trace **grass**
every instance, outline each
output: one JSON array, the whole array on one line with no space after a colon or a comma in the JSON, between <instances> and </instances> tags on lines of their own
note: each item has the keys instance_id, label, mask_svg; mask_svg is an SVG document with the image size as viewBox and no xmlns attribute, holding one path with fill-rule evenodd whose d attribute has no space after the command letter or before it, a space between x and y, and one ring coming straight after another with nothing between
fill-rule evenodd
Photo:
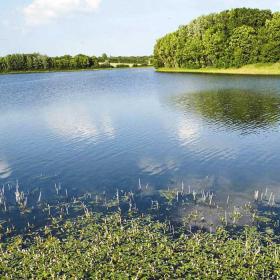
<instances>
[{"instance_id":1,"label":"grass","mask_svg":"<svg viewBox=\"0 0 280 280\"><path fill-rule=\"evenodd\" d=\"M271 63L273 64L265 63L261 63L257 64L252 64L248 65L238 68L204 68L198 69L176 68L161 68L157 69L157 72L168 73L194 73L215 74L220 74L241 75L280 75L280 63Z\"/></svg>"}]
</instances>

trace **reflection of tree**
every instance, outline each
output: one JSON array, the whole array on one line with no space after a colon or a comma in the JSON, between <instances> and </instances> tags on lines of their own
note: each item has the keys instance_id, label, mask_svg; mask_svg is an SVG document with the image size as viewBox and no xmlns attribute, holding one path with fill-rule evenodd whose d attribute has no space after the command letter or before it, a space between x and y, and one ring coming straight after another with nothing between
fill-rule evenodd
<instances>
[{"instance_id":1,"label":"reflection of tree","mask_svg":"<svg viewBox=\"0 0 280 280\"><path fill-rule=\"evenodd\" d=\"M280 95L259 93L243 90L218 90L216 91L208 91L176 97L175 101L177 106L185 110L192 110L199 113L206 118L217 123L219 122L227 126L234 126L240 129L249 129L266 128L276 124L280 118Z\"/></svg>"}]
</instances>

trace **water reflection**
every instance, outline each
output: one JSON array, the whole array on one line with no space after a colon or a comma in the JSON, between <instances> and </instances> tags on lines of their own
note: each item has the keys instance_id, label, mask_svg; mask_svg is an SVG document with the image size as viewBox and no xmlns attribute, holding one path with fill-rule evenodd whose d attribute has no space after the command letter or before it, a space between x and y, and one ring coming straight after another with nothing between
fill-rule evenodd
<instances>
[{"instance_id":1,"label":"water reflection","mask_svg":"<svg viewBox=\"0 0 280 280\"><path fill-rule=\"evenodd\" d=\"M177 123L178 123L178 138L182 143L182 145L185 145L198 139L200 134L200 130L202 129L201 125L195 120L190 118L184 118L180 117L180 118Z\"/></svg>"},{"instance_id":2,"label":"water reflection","mask_svg":"<svg viewBox=\"0 0 280 280\"><path fill-rule=\"evenodd\" d=\"M193 94L188 94L175 97L174 99L176 106L188 112L194 112L199 114L215 125L221 125L236 130L240 130L248 132L254 132L260 129L268 129L277 125L280 119L280 96L276 94L270 93L257 92L248 90L236 89L222 89L218 90L198 92Z\"/></svg>"},{"instance_id":3,"label":"water reflection","mask_svg":"<svg viewBox=\"0 0 280 280\"><path fill-rule=\"evenodd\" d=\"M0 158L0 179L6 179L11 176L12 172L10 166L6 160L1 160Z\"/></svg>"},{"instance_id":4,"label":"water reflection","mask_svg":"<svg viewBox=\"0 0 280 280\"><path fill-rule=\"evenodd\" d=\"M91 138L96 138L100 136L105 136L106 138L113 139L115 136L115 132L110 115L104 112L97 114L96 118L95 118L91 109L83 105L72 104L68 105L63 105L58 107L48 108L45 116L48 127L54 131L62 136L70 138L80 138L84 139Z\"/></svg>"},{"instance_id":5,"label":"water reflection","mask_svg":"<svg viewBox=\"0 0 280 280\"><path fill-rule=\"evenodd\" d=\"M156 74L153 70L138 69L131 70L66 73L37 74L0 77L0 105L1 109L0 128L0 155L7 155L8 162L0 156L0 184L18 181L27 191L34 186L42 188L42 194L45 199L53 195L53 184L60 183L68 188L69 194L71 188L81 191L114 192L117 187L128 191L138 189L138 178L156 188L166 189L184 182L187 188L189 184L196 191L207 188L211 189L225 201L228 194L245 194L251 197L255 189L271 188L275 194L280 181L279 167L280 151L279 147L280 97L276 93L280 92L280 78L233 77L229 76L181 75ZM206 176L211 179L211 184L203 181Z\"/></svg>"},{"instance_id":6,"label":"water reflection","mask_svg":"<svg viewBox=\"0 0 280 280\"><path fill-rule=\"evenodd\" d=\"M166 172L171 171L176 171L178 168L178 163L173 159L162 159L158 160L154 158L149 157L145 157L145 158L140 159L139 164L138 163L140 170L141 168L141 172L146 173L152 176L153 175L164 175Z\"/></svg>"}]
</instances>

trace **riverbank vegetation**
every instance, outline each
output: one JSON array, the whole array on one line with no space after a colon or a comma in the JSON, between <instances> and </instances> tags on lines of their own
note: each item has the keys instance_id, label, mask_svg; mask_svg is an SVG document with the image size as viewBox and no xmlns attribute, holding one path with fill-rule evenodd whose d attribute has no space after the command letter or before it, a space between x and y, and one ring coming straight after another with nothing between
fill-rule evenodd
<instances>
[{"instance_id":1,"label":"riverbank vegetation","mask_svg":"<svg viewBox=\"0 0 280 280\"><path fill-rule=\"evenodd\" d=\"M239 8L199 17L187 25L182 26L176 31L165 36L157 41L154 51L154 64L156 68L166 67L173 68L202 69L207 68L204 72L211 73L236 73L235 69L222 70L210 68L238 68L248 64L265 63L275 63L279 61L280 57L280 12L273 13L269 10L263 10L244 8ZM271 69L273 73L280 70L275 67L264 67L263 72L255 66L240 70L240 74L246 72L253 74L266 74L266 69L269 74ZM185 70L186 73L194 70Z\"/></svg>"},{"instance_id":2,"label":"riverbank vegetation","mask_svg":"<svg viewBox=\"0 0 280 280\"><path fill-rule=\"evenodd\" d=\"M0 73L23 72L31 72L54 71L63 71L95 69L113 68L128 67L134 67L149 66L151 62L151 57L147 56L135 57L137 56L123 57L109 57L105 54L99 57L92 56L88 56L81 54L74 56L67 55L56 57L51 57L35 53L33 54L14 54L8 55L4 57L0 57Z\"/></svg>"},{"instance_id":3,"label":"riverbank vegetation","mask_svg":"<svg viewBox=\"0 0 280 280\"><path fill-rule=\"evenodd\" d=\"M4 186L0 191L0 210L1 218L9 218L1 221L0 262L0 277L4 279L232 279L278 279L280 275L279 205L275 198L275 194L267 189L254 191L251 202L235 206L229 195L224 201L217 202L216 194L206 189L199 189L189 186L185 188L183 183L177 188L162 190L154 190L147 185L143 186L139 179L139 187L133 191L118 190L112 195L87 193L78 197L60 185L55 185L53 201L47 201L40 190L35 190L31 193L26 193L18 186ZM21 222L22 229L17 229L15 225L9 225L14 221Z\"/></svg>"},{"instance_id":4,"label":"riverbank vegetation","mask_svg":"<svg viewBox=\"0 0 280 280\"><path fill-rule=\"evenodd\" d=\"M171 68L163 67L156 70L157 72L168 73L194 73L215 74L238 75L276 75L274 76L280 75L280 63L260 63L256 64L253 64L242 66L238 68L234 67L226 68L220 68L208 67L195 69L193 68L178 68L180 67Z\"/></svg>"}]
</instances>

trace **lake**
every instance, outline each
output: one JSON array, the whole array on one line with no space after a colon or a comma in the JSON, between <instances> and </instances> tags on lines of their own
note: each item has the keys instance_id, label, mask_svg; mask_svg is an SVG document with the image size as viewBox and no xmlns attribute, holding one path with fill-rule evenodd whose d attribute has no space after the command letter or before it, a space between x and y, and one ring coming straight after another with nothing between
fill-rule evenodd
<instances>
[{"instance_id":1,"label":"lake","mask_svg":"<svg viewBox=\"0 0 280 280\"><path fill-rule=\"evenodd\" d=\"M45 200L54 193L54 184L61 184L69 190L84 192L88 191L114 193L116 189L131 190L138 188L140 178L142 186L149 184L150 189L164 189L184 185L194 188L209 188L222 197L229 194L241 200L253 197L254 190L268 188L278 195L280 182L280 77L262 77L185 74L167 74L157 73L151 68L144 69L132 69L11 75L0 75L0 184L14 184L18 180L21 189L28 191L40 189Z\"/></svg>"}]
</instances>

